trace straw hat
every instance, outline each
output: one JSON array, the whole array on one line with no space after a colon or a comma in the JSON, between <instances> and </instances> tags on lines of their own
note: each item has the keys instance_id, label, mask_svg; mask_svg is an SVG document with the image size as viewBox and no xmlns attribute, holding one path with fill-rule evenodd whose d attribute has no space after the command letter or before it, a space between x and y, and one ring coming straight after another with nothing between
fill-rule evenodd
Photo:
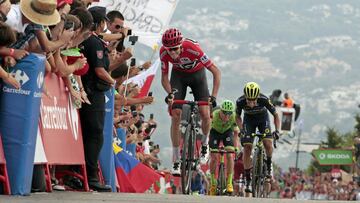
<instances>
[{"instance_id":1,"label":"straw hat","mask_svg":"<svg viewBox=\"0 0 360 203\"><path fill-rule=\"evenodd\" d=\"M55 0L21 0L20 3L20 8L23 15L27 18L34 23L42 25L54 25L60 22L60 16L57 10L56 11L57 5L57 1Z\"/></svg>"}]
</instances>

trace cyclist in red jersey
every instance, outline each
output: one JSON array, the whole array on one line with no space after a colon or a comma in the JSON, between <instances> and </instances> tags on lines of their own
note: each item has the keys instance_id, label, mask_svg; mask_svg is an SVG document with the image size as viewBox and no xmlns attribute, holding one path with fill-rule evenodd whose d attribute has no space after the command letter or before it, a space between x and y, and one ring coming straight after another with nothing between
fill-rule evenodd
<instances>
[{"instance_id":1,"label":"cyclist in red jersey","mask_svg":"<svg viewBox=\"0 0 360 203\"><path fill-rule=\"evenodd\" d=\"M171 103L172 99L180 100L184 99L186 95L186 91L188 86L191 88L195 101L210 101L214 107L216 104L216 98L220 84L221 72L202 50L199 44L195 41L189 39L185 39L179 30L175 28L171 28L166 30L162 37L162 43L163 45L160 50L160 54L162 73L162 85L168 95L165 99L165 103ZM179 147L180 143L180 129L179 129L181 118L181 105L173 105L171 131L171 137L173 148L173 163L172 173L175 175L180 175L180 151ZM200 162L205 163L207 160L207 153L208 149L207 144L208 137L210 130L210 117L209 106L200 106L199 111L202 122L201 124L203 133L201 153ZM213 77L213 86L211 96L209 93L206 77L206 69L212 73ZM173 64L172 65L171 77L169 81L169 63Z\"/></svg>"}]
</instances>

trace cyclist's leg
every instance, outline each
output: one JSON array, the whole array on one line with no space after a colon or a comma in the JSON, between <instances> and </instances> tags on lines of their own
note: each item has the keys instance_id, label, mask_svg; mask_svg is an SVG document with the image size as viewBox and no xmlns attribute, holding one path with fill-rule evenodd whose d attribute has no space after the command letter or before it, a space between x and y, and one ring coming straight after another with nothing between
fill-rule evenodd
<instances>
[{"instance_id":1,"label":"cyclist's leg","mask_svg":"<svg viewBox=\"0 0 360 203\"><path fill-rule=\"evenodd\" d=\"M176 168L176 166L179 166L180 154L180 127L179 129L181 118L182 106L180 105L173 105L172 108L173 108L172 112L171 125L171 138L173 149L173 157L174 167L172 168ZM183 84L183 81L180 73L176 71L172 71L170 82L173 90L174 88L177 92L174 95L174 99L184 99L186 95L186 85ZM179 172L179 168L176 172L177 173Z\"/></svg>"},{"instance_id":2,"label":"cyclist's leg","mask_svg":"<svg viewBox=\"0 0 360 203\"><path fill-rule=\"evenodd\" d=\"M198 71L194 73L192 73L193 75L192 79L188 83L193 93L195 102L196 101L208 101L209 97L209 92L207 83L206 74L205 68L203 69ZM210 130L210 123L211 125L209 106L199 106L199 111L201 119L201 124L203 135L206 136L202 138L202 145L207 144L207 140Z\"/></svg>"},{"instance_id":3,"label":"cyclist's leg","mask_svg":"<svg viewBox=\"0 0 360 203\"><path fill-rule=\"evenodd\" d=\"M232 193L233 191L233 186L232 181L233 183L233 178L234 170L233 172L234 164L234 154L227 154L227 167L226 165L227 171L227 192ZM224 133L222 139L223 137L223 143L227 151L230 151L235 152L233 136L233 131L234 130L230 129Z\"/></svg>"},{"instance_id":4,"label":"cyclist's leg","mask_svg":"<svg viewBox=\"0 0 360 203\"><path fill-rule=\"evenodd\" d=\"M247 192L251 191L250 187L251 181L251 171L252 167L251 154L253 142L254 138L250 134L255 133L256 129L256 126L252 120L247 117L249 116L244 115L244 121L243 125L245 130L245 136L241 138L241 144L244 148L243 160L244 166L244 172L246 187L246 192Z\"/></svg>"},{"instance_id":5,"label":"cyclist's leg","mask_svg":"<svg viewBox=\"0 0 360 203\"><path fill-rule=\"evenodd\" d=\"M263 142L266 154L266 158L265 162L267 167L267 177L270 178L271 178L272 157L273 148L272 145L272 139L271 128L269 119L268 115L266 115L265 122L260 122L258 128L260 133L266 133L266 137L263 140Z\"/></svg>"},{"instance_id":6,"label":"cyclist's leg","mask_svg":"<svg viewBox=\"0 0 360 203\"><path fill-rule=\"evenodd\" d=\"M217 183L215 175L217 163L218 163L218 154L214 153L211 153L210 164L210 171L211 175L210 182L210 195L216 195L216 189ZM209 137L209 142L210 152L218 149L220 140L218 139L219 137L217 132L213 129L211 129Z\"/></svg>"}]
</instances>

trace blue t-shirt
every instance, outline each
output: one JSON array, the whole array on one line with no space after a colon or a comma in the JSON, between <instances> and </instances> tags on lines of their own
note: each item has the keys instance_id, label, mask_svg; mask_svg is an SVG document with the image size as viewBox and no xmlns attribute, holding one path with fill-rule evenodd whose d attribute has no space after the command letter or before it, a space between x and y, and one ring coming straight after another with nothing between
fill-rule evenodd
<instances>
[{"instance_id":1,"label":"blue t-shirt","mask_svg":"<svg viewBox=\"0 0 360 203\"><path fill-rule=\"evenodd\" d=\"M121 141L120 147L125 150L126 150L126 133L125 129L121 128L117 128L117 136Z\"/></svg>"}]
</instances>

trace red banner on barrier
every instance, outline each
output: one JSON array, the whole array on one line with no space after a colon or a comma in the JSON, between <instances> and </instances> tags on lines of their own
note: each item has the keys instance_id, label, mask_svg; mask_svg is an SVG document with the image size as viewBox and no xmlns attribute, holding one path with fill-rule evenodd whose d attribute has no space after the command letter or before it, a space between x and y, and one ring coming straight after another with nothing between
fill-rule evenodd
<instances>
[{"instance_id":1,"label":"red banner on barrier","mask_svg":"<svg viewBox=\"0 0 360 203\"><path fill-rule=\"evenodd\" d=\"M80 126L80 121L78 111L73 107L71 99L62 79L62 78L54 74L49 74L45 79L45 86L49 96L44 96L42 98L40 110L40 125L46 157L49 164L73 165L76 164L85 164L81 127Z\"/></svg>"}]
</instances>

